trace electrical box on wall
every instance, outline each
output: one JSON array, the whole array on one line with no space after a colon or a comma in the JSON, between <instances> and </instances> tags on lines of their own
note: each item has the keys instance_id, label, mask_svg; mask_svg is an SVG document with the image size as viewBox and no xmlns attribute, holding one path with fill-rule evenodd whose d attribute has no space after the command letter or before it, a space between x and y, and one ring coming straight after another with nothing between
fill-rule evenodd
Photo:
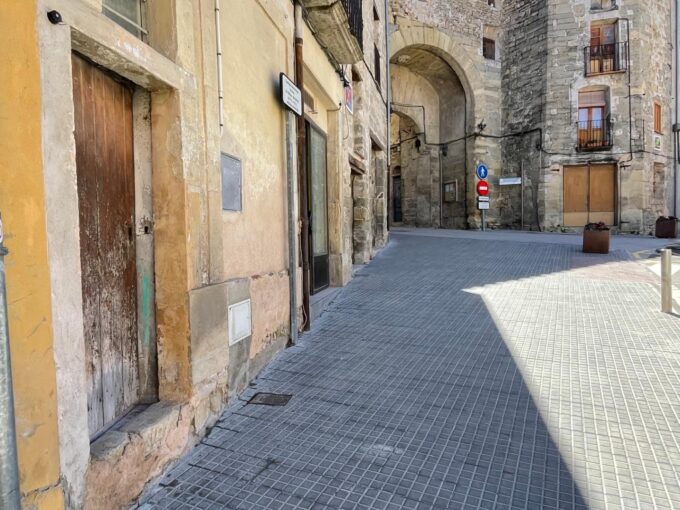
<instances>
[{"instance_id":1,"label":"electrical box on wall","mask_svg":"<svg viewBox=\"0 0 680 510\"><path fill-rule=\"evenodd\" d=\"M248 299L241 302L228 306L229 345L233 345L242 340L248 337L252 334L251 319L251 300Z\"/></svg>"}]
</instances>

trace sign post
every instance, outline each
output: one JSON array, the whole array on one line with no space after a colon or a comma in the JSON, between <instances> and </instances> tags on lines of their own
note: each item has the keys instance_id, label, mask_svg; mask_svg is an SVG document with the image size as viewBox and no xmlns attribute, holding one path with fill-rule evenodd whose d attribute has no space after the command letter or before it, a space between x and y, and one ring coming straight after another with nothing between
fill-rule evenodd
<instances>
[{"instance_id":1,"label":"sign post","mask_svg":"<svg viewBox=\"0 0 680 510\"><path fill-rule=\"evenodd\" d=\"M486 231L486 211L490 209L489 189L489 185L486 180L489 175L489 169L485 164L481 163L476 167L476 174L479 179L476 188L478 196L478 201L477 205L479 210L481 210L482 222L482 231Z\"/></svg>"},{"instance_id":2,"label":"sign post","mask_svg":"<svg viewBox=\"0 0 680 510\"><path fill-rule=\"evenodd\" d=\"M15 421L9 340L4 258L8 253L3 244L2 225L0 217L0 480L0 508L10 510L20 510L20 494Z\"/></svg>"}]
</instances>

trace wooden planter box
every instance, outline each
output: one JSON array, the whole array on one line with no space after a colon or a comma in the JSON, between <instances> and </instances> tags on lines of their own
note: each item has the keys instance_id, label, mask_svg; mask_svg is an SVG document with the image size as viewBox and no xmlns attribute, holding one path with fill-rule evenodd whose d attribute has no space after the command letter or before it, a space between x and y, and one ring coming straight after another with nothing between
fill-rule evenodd
<instances>
[{"instance_id":1,"label":"wooden planter box","mask_svg":"<svg viewBox=\"0 0 680 510\"><path fill-rule=\"evenodd\" d=\"M656 220L655 236L658 238L676 238L678 230L678 219L666 219L660 218Z\"/></svg>"},{"instance_id":2,"label":"wooden planter box","mask_svg":"<svg viewBox=\"0 0 680 510\"><path fill-rule=\"evenodd\" d=\"M600 231L596 230L584 230L583 235L583 252L587 253L609 254L610 236L610 230L604 230Z\"/></svg>"}]
</instances>

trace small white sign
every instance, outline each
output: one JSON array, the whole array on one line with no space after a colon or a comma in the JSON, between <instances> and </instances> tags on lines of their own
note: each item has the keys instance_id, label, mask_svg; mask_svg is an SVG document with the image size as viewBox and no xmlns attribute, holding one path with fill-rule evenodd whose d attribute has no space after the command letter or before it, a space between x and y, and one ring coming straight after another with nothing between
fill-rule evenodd
<instances>
[{"instance_id":1,"label":"small white sign","mask_svg":"<svg viewBox=\"0 0 680 510\"><path fill-rule=\"evenodd\" d=\"M250 298L241 302L228 306L229 345L233 345L239 341L250 336L252 331L251 322L251 303Z\"/></svg>"},{"instance_id":2,"label":"small white sign","mask_svg":"<svg viewBox=\"0 0 680 510\"><path fill-rule=\"evenodd\" d=\"M280 86L281 100L285 106L295 113L300 117L303 113L302 93L299 88L284 73L280 73Z\"/></svg>"},{"instance_id":3,"label":"small white sign","mask_svg":"<svg viewBox=\"0 0 680 510\"><path fill-rule=\"evenodd\" d=\"M661 135L657 134L655 134L654 137L654 150L659 151L663 150L662 149L662 139Z\"/></svg>"},{"instance_id":4,"label":"small white sign","mask_svg":"<svg viewBox=\"0 0 680 510\"><path fill-rule=\"evenodd\" d=\"M490 201L490 197L488 196L479 196L478 198L479 202L488 202Z\"/></svg>"},{"instance_id":5,"label":"small white sign","mask_svg":"<svg viewBox=\"0 0 680 510\"><path fill-rule=\"evenodd\" d=\"M522 184L522 178L520 177L503 177L505 178L500 178L499 183L501 186L508 185L518 185Z\"/></svg>"},{"instance_id":6,"label":"small white sign","mask_svg":"<svg viewBox=\"0 0 680 510\"><path fill-rule=\"evenodd\" d=\"M490 208L490 204L489 202L485 202L479 201L478 204L478 209L481 210L487 210Z\"/></svg>"}]
</instances>

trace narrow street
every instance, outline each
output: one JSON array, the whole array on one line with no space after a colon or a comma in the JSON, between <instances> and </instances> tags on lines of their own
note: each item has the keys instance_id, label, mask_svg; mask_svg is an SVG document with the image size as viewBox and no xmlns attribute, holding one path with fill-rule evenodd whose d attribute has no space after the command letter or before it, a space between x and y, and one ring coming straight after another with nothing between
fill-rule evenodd
<instances>
[{"instance_id":1,"label":"narrow street","mask_svg":"<svg viewBox=\"0 0 680 510\"><path fill-rule=\"evenodd\" d=\"M513 233L460 233L435 231L392 232L390 245L369 265L361 270L299 344L279 354L202 441L143 497L141 509L379 508L671 508L680 506L680 318L659 313L658 277L640 261L640 252L664 245L662 240L616 237L610 256L586 255L580 252L580 237ZM251 405L247 401L259 392L293 395L285 406Z\"/></svg>"}]
</instances>

